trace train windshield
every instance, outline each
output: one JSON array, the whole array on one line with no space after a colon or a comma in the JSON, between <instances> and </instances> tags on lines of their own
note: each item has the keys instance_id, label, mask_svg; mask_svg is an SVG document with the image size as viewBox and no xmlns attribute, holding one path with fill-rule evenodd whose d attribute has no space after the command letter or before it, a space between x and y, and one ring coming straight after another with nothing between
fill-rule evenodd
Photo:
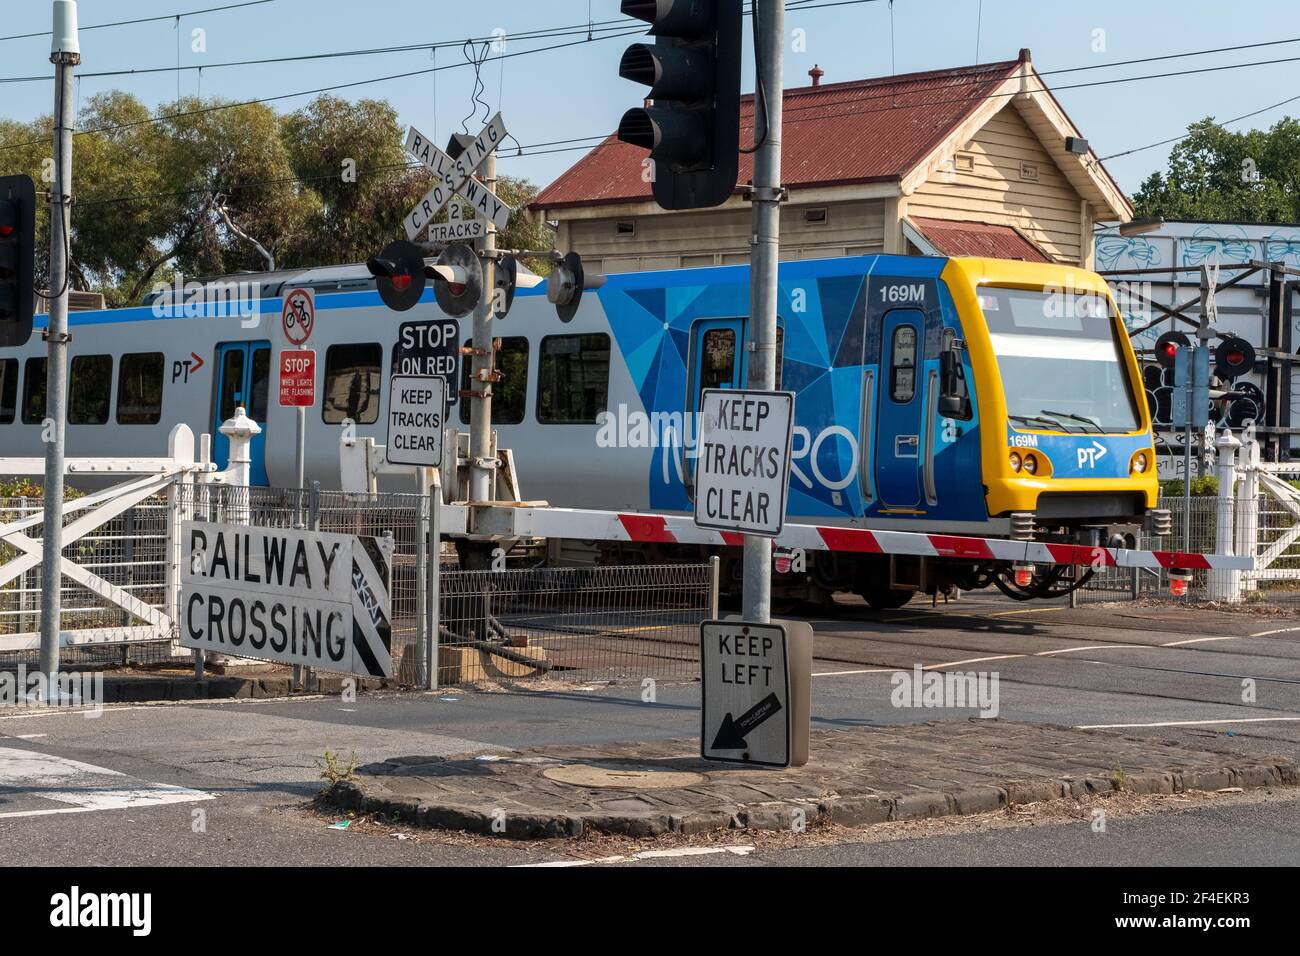
<instances>
[{"instance_id":1,"label":"train windshield","mask_svg":"<svg viewBox=\"0 0 1300 956\"><path fill-rule=\"evenodd\" d=\"M988 327L1001 378L1011 425L1016 428L1088 432L1131 432L1139 429L1139 415L1108 300L1100 295L1049 290L1031 290L983 286L979 291L979 302Z\"/></svg>"}]
</instances>

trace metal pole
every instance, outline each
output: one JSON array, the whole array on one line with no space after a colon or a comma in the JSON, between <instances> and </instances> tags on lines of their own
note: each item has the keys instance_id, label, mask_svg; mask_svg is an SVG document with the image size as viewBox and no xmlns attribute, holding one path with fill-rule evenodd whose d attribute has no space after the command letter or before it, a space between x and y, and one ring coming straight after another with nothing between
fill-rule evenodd
<instances>
[{"instance_id":1,"label":"metal pole","mask_svg":"<svg viewBox=\"0 0 1300 956\"><path fill-rule=\"evenodd\" d=\"M784 0L754 0L757 76L767 107L765 122L755 125L761 144L755 156L752 192L753 213L751 263L748 388L774 390L776 383L776 349L781 179L781 147L783 106ZM744 539L743 619L764 624L770 620L772 552L769 538L750 535Z\"/></svg>"},{"instance_id":2,"label":"metal pole","mask_svg":"<svg viewBox=\"0 0 1300 956\"><path fill-rule=\"evenodd\" d=\"M429 617L428 690L438 690L440 609L441 544L440 515L442 492L440 469L435 468L432 472L429 511L430 516L428 553L432 566L426 576L426 584L428 591L426 602Z\"/></svg>"},{"instance_id":3,"label":"metal pole","mask_svg":"<svg viewBox=\"0 0 1300 956\"><path fill-rule=\"evenodd\" d=\"M483 294L473 313L472 360L470 389L482 395L471 399L470 452L470 501L485 502L493 499L495 463L491 450L491 398L493 383L489 380L496 364L492 346L492 327L495 271L493 258L486 256L480 258L483 272ZM484 183L489 190L494 190L497 178L497 159L494 151L487 156L484 167ZM489 219L484 237L478 241L480 252L491 254L496 248L496 234L494 225Z\"/></svg>"},{"instance_id":4,"label":"metal pole","mask_svg":"<svg viewBox=\"0 0 1300 956\"><path fill-rule=\"evenodd\" d=\"M306 408L299 406L296 411L296 457L297 485L301 490L306 488L305 472L306 434Z\"/></svg>"},{"instance_id":5,"label":"metal pole","mask_svg":"<svg viewBox=\"0 0 1300 956\"><path fill-rule=\"evenodd\" d=\"M416 571L416 660L417 684L427 684L429 659L427 652L427 585L429 553L428 549L429 523L427 504L430 494L429 469L421 467L417 469L418 493L421 499L416 541L415 567Z\"/></svg>"},{"instance_id":6,"label":"metal pole","mask_svg":"<svg viewBox=\"0 0 1300 956\"><path fill-rule=\"evenodd\" d=\"M45 461L40 665L42 672L54 679L59 667L61 620L61 564L67 383L69 228L72 176L72 125L75 120L74 81L75 67L81 60L76 39L76 3L54 2L54 44L50 59L56 68L56 95L54 125L54 180L51 195L51 247L49 277L50 293L47 338L47 365L46 419L42 427L48 440Z\"/></svg>"}]
</instances>

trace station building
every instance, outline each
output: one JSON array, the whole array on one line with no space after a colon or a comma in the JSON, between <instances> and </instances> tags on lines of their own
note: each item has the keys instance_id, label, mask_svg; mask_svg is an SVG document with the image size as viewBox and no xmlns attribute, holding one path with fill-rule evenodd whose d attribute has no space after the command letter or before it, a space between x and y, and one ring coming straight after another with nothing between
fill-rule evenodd
<instances>
[{"instance_id":1,"label":"station building","mask_svg":"<svg viewBox=\"0 0 1300 956\"><path fill-rule=\"evenodd\" d=\"M1132 205L1034 69L1027 49L1016 60L842 83L822 83L823 71L813 67L810 86L785 91L782 179L790 194L781 216L781 255L785 260L883 253L985 256L1094 266L1094 223L1123 223L1132 218ZM742 154L737 190L722 206L707 210L665 211L656 204L643 169L648 153L610 136L539 194L529 208L557 226L557 249L581 253L590 271L609 273L748 263L751 210L742 193L752 174L752 156ZM754 139L754 97L742 99L741 144Z\"/></svg>"}]
</instances>

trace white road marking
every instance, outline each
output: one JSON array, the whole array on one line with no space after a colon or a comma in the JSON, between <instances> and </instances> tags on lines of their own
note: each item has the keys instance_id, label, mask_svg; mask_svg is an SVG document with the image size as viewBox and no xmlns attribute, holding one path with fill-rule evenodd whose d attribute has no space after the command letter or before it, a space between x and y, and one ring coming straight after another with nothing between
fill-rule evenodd
<instances>
[{"instance_id":1,"label":"white road marking","mask_svg":"<svg viewBox=\"0 0 1300 956\"><path fill-rule=\"evenodd\" d=\"M1148 728L1186 726L1209 726L1227 724L1236 724L1266 722L1293 722L1300 721L1300 716L1249 718L1210 720L1171 721L1163 722L1109 724L1097 725L1077 725L1075 729L1103 729Z\"/></svg>"},{"instance_id":2,"label":"white road marking","mask_svg":"<svg viewBox=\"0 0 1300 956\"><path fill-rule=\"evenodd\" d=\"M65 807L0 812L0 818L13 818L192 802L214 799L214 795L180 786L145 782L113 770L33 751L0 747L0 787L12 794L69 804Z\"/></svg>"},{"instance_id":3,"label":"white road marking","mask_svg":"<svg viewBox=\"0 0 1300 956\"><path fill-rule=\"evenodd\" d=\"M1249 635L1251 637L1262 637L1276 634L1300 631L1300 627L1286 627L1259 632Z\"/></svg>"},{"instance_id":4,"label":"white road marking","mask_svg":"<svg viewBox=\"0 0 1300 956\"><path fill-rule=\"evenodd\" d=\"M722 847L686 847L663 850L652 850L642 851L629 855L612 856L585 860L563 860L529 864L518 864L517 868L562 868L612 864L642 860L713 855L727 853L738 856L747 856L756 849L752 844Z\"/></svg>"},{"instance_id":5,"label":"white road marking","mask_svg":"<svg viewBox=\"0 0 1300 956\"><path fill-rule=\"evenodd\" d=\"M880 673L893 673L898 668L874 668L870 669L849 670L834 672L819 672L811 674L812 677L841 676Z\"/></svg>"},{"instance_id":6,"label":"white road marking","mask_svg":"<svg viewBox=\"0 0 1300 956\"><path fill-rule=\"evenodd\" d=\"M35 708L25 712L9 714L0 714L0 720L32 719L44 717L73 715L82 716L89 712L106 713L140 710L148 710L163 707L186 707L198 705L233 705L246 706L306 702L326 699L327 695L318 694L288 697L266 698L219 698L178 701L161 701L146 703L103 706L99 708L67 708L63 707Z\"/></svg>"}]
</instances>

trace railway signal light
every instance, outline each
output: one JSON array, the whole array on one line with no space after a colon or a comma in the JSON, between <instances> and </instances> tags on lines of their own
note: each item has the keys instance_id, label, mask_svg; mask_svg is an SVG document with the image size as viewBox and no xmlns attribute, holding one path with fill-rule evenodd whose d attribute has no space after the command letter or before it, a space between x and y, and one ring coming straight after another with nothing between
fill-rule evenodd
<instances>
[{"instance_id":1,"label":"railway signal light","mask_svg":"<svg viewBox=\"0 0 1300 956\"><path fill-rule=\"evenodd\" d=\"M0 177L0 347L15 347L25 345L31 337L35 307L34 274L36 237L35 216L35 190L33 180L25 175Z\"/></svg>"},{"instance_id":2,"label":"railway signal light","mask_svg":"<svg viewBox=\"0 0 1300 956\"><path fill-rule=\"evenodd\" d=\"M579 253L569 252L553 268L546 281L548 301L555 305L558 316L562 322L570 322L576 314L585 290L598 288L604 285L605 277L600 275L586 275Z\"/></svg>"},{"instance_id":3,"label":"railway signal light","mask_svg":"<svg viewBox=\"0 0 1300 956\"><path fill-rule=\"evenodd\" d=\"M622 0L621 12L650 23L654 44L634 43L622 56L618 75L650 87L651 104L625 112L616 134L621 141L650 150L653 193L661 208L690 209L717 206L733 195L739 171L739 132L742 13L742 0Z\"/></svg>"},{"instance_id":4,"label":"railway signal light","mask_svg":"<svg viewBox=\"0 0 1300 956\"><path fill-rule=\"evenodd\" d=\"M1187 335L1179 331L1169 331L1162 334L1158 339L1154 349L1157 362L1164 368L1173 368L1179 349L1190 348L1190 341Z\"/></svg>"},{"instance_id":5,"label":"railway signal light","mask_svg":"<svg viewBox=\"0 0 1300 956\"><path fill-rule=\"evenodd\" d=\"M366 264L368 270L377 280L377 288L383 302L393 311L406 311L414 307L419 301L425 288L425 269L423 256L418 246L406 241L396 241L388 244L379 255L368 260Z\"/></svg>"},{"instance_id":6,"label":"railway signal light","mask_svg":"<svg viewBox=\"0 0 1300 956\"><path fill-rule=\"evenodd\" d=\"M1221 341L1214 350L1215 374L1224 379L1232 379L1252 370L1255 363L1255 351L1250 343L1240 337L1230 336Z\"/></svg>"}]
</instances>

